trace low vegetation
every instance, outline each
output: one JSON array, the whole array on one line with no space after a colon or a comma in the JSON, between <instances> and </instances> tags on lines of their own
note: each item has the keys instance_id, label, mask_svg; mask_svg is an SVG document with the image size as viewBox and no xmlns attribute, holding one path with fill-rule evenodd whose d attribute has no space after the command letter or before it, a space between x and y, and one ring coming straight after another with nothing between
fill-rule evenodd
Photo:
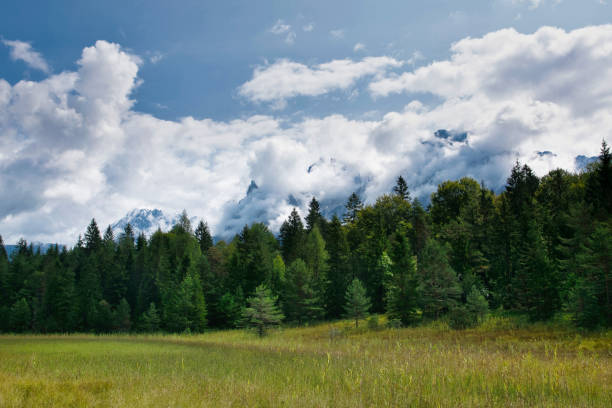
<instances>
[{"instance_id":1,"label":"low vegetation","mask_svg":"<svg viewBox=\"0 0 612 408\"><path fill-rule=\"evenodd\" d=\"M146 334L138 335L0 335L0 407L87 407L250 406L366 407L373 406L543 406L612 407L612 331L583 334L561 323L533 324L506 317L492 317L476 328L456 331L441 321L415 328L388 329L386 317L379 317L375 324L355 328L353 319L308 327L271 329L264 338L249 330L232 330L193 335Z\"/></svg>"}]
</instances>

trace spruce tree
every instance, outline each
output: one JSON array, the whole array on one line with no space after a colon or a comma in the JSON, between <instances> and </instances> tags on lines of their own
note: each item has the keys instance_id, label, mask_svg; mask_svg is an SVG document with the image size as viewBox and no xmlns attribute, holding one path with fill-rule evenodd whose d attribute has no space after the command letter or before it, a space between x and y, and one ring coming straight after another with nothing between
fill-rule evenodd
<instances>
[{"instance_id":1,"label":"spruce tree","mask_svg":"<svg viewBox=\"0 0 612 408\"><path fill-rule=\"evenodd\" d=\"M309 210L308 214L305 219L306 221L306 229L309 233L313 228L317 227L321 230L324 226L324 219L320 211L320 206L318 201L313 197L309 205Z\"/></svg>"},{"instance_id":2,"label":"spruce tree","mask_svg":"<svg viewBox=\"0 0 612 408\"><path fill-rule=\"evenodd\" d=\"M360 198L355 191L349 197L345 207L346 207L346 211L343 219L344 223L351 223L355 221L359 212L363 209L363 204Z\"/></svg>"},{"instance_id":3,"label":"spruce tree","mask_svg":"<svg viewBox=\"0 0 612 408\"><path fill-rule=\"evenodd\" d=\"M312 272L301 259L296 259L289 267L286 272L286 286L283 295L283 308L288 320L302 323L321 319L325 313L322 304L322 300L319 296L315 288L316 284L313 279Z\"/></svg>"},{"instance_id":4,"label":"spruce tree","mask_svg":"<svg viewBox=\"0 0 612 408\"><path fill-rule=\"evenodd\" d=\"M410 199L410 195L408 187L406 182L402 176L400 175L397 180L395 185L393 189L393 193L394 193L403 199L407 201L411 200Z\"/></svg>"},{"instance_id":5,"label":"spruce tree","mask_svg":"<svg viewBox=\"0 0 612 408\"><path fill-rule=\"evenodd\" d=\"M140 330L147 332L154 332L159 330L160 326L160 319L159 314L156 307L155 308L155 303L151 302L148 309L143 313L140 319Z\"/></svg>"},{"instance_id":6,"label":"spruce tree","mask_svg":"<svg viewBox=\"0 0 612 408\"><path fill-rule=\"evenodd\" d=\"M326 300L329 317L338 318L343 314L344 296L350 280L348 263L350 254L346 234L338 217L334 215L327 231L327 242L326 246L329 256L328 263L329 267L328 272L328 282Z\"/></svg>"},{"instance_id":7,"label":"spruce tree","mask_svg":"<svg viewBox=\"0 0 612 408\"><path fill-rule=\"evenodd\" d=\"M344 306L347 318L354 319L356 328L358 328L359 320L367 317L371 305L369 299L366 295L366 290L358 279L356 277L348 287L345 296L346 302Z\"/></svg>"},{"instance_id":8,"label":"spruce tree","mask_svg":"<svg viewBox=\"0 0 612 408\"><path fill-rule=\"evenodd\" d=\"M23 296L10 307L9 326L12 331L19 332L23 332L31 330L32 319L32 315L30 306L27 301Z\"/></svg>"},{"instance_id":9,"label":"spruce tree","mask_svg":"<svg viewBox=\"0 0 612 408\"><path fill-rule=\"evenodd\" d=\"M394 235L391 245L390 254L392 265L391 270L393 275L387 276L386 283L386 306L388 315L390 320L398 320L404 325L414 324L418 319L420 296L417 288L418 284L417 277L417 266L416 257L412 255L410 248L408 239L402 231L397 231Z\"/></svg>"},{"instance_id":10,"label":"spruce tree","mask_svg":"<svg viewBox=\"0 0 612 408\"><path fill-rule=\"evenodd\" d=\"M302 221L296 209L294 208L286 221L281 226L279 235L282 255L284 260L287 265L292 263L296 259L301 256L305 237L305 233Z\"/></svg>"},{"instance_id":11,"label":"spruce tree","mask_svg":"<svg viewBox=\"0 0 612 408\"><path fill-rule=\"evenodd\" d=\"M122 298L119 303L115 311L114 316L114 327L116 331L124 332L129 331L132 325L131 318L131 312L130 307L126 299Z\"/></svg>"},{"instance_id":12,"label":"spruce tree","mask_svg":"<svg viewBox=\"0 0 612 408\"><path fill-rule=\"evenodd\" d=\"M243 315L244 322L247 327L252 327L256 328L258 334L261 338L266 334L266 330L271 326L278 325L283 320L284 316L278 309L276 305L276 298L271 295L270 290L263 285L261 285L256 288L254 296L247 299L248 307L244 308Z\"/></svg>"},{"instance_id":13,"label":"spruce tree","mask_svg":"<svg viewBox=\"0 0 612 408\"><path fill-rule=\"evenodd\" d=\"M430 239L425 246L418 269L419 277L419 290L424 317L437 318L451 310L456 304L461 295L462 291L455 272L449 264L447 256L448 249L438 243L437 241Z\"/></svg>"},{"instance_id":14,"label":"spruce tree","mask_svg":"<svg viewBox=\"0 0 612 408\"><path fill-rule=\"evenodd\" d=\"M199 244L200 249L202 254L206 254L209 248L213 246L213 240L207 224L207 223L201 220L198 225L195 231L195 236Z\"/></svg>"},{"instance_id":15,"label":"spruce tree","mask_svg":"<svg viewBox=\"0 0 612 408\"><path fill-rule=\"evenodd\" d=\"M100 247L102 243L102 239L100 235L100 231L95 220L96 219L92 219L89 225L85 234L85 247L88 251L90 253L97 251Z\"/></svg>"}]
</instances>

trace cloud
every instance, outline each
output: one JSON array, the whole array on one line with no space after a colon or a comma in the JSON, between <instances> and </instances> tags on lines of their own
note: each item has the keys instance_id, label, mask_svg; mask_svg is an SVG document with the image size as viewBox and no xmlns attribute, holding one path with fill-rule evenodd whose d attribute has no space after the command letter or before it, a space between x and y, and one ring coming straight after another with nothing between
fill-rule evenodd
<instances>
[{"instance_id":1,"label":"cloud","mask_svg":"<svg viewBox=\"0 0 612 408\"><path fill-rule=\"evenodd\" d=\"M357 190L368 203L391 189L399 173L407 179L413 196L427 197L441 181L468 175L497 189L502 187L516 158L529 164L539 176L558 166L572 171L581 161L576 156L592 157L598 154L600 142L612 134L612 101L611 26L596 26L568 32L547 27L527 35L505 30L457 42L450 58L406 73L419 78L393 83L392 92L426 92L438 95L440 102L430 105L408 98L404 109L352 119L336 114L292 122L272 116L258 115L227 121L186 117L175 122L135 111L131 95L139 84L138 71L141 61L117 45L101 41L84 49L75 71L53 75L42 81L21 81L12 85L0 78L0 232L9 244L24 235L28 240L73 244L93 215L103 227L135 208L159 208L171 215L185 208L189 214L206 218L214 233L228 236L254 220L266 221L275 232L295 204L304 215L310 198L315 195L326 209L340 209L350 193ZM310 67L282 60L269 66L299 77L291 80L314 83L305 89L277 80L267 86L283 85L272 95L253 93L266 101L347 88L365 72L375 75L391 63L342 60ZM244 197L252 179L259 187ZM386 80L400 80L404 74Z\"/></svg>"},{"instance_id":2,"label":"cloud","mask_svg":"<svg viewBox=\"0 0 612 408\"><path fill-rule=\"evenodd\" d=\"M361 43L356 43L354 47L353 46L353 51L355 52L364 51L366 47L365 48L365 44Z\"/></svg>"},{"instance_id":3,"label":"cloud","mask_svg":"<svg viewBox=\"0 0 612 408\"><path fill-rule=\"evenodd\" d=\"M516 5L520 5L527 4L529 9L533 10L537 8L546 2L548 1L546 0L511 0L512 4ZM551 0L550 2L554 5L556 5L562 2L562 0Z\"/></svg>"},{"instance_id":4,"label":"cloud","mask_svg":"<svg viewBox=\"0 0 612 408\"><path fill-rule=\"evenodd\" d=\"M50 67L39 52L35 51L32 47L30 43L17 40L1 40L5 45L11 49L10 54L11 59L16 61L19 60L24 61L29 67L48 73L50 72Z\"/></svg>"},{"instance_id":5,"label":"cloud","mask_svg":"<svg viewBox=\"0 0 612 408\"><path fill-rule=\"evenodd\" d=\"M299 96L318 96L332 91L346 89L354 85L357 80L365 76L380 75L389 68L401 66L403 62L387 57L367 57L360 61L354 61L349 59L335 60L310 67L306 65L285 59L279 60L272 64L258 67L254 71L252 79L244 84L239 89L240 95L254 102L271 102L284 107L287 99Z\"/></svg>"},{"instance_id":6,"label":"cloud","mask_svg":"<svg viewBox=\"0 0 612 408\"><path fill-rule=\"evenodd\" d=\"M336 39L340 39L344 38L345 34L344 30L342 29L334 29L336 30L331 30L330 33L331 36Z\"/></svg>"},{"instance_id":7,"label":"cloud","mask_svg":"<svg viewBox=\"0 0 612 408\"><path fill-rule=\"evenodd\" d=\"M311 32L313 31L315 26L314 23L310 22L312 23L305 24L302 28L304 32Z\"/></svg>"},{"instance_id":8,"label":"cloud","mask_svg":"<svg viewBox=\"0 0 612 408\"><path fill-rule=\"evenodd\" d=\"M296 36L295 32L291 30L291 25L285 24L283 20L279 19L273 26L269 31L270 32L275 35L285 35L285 43L290 45L294 43Z\"/></svg>"}]
</instances>

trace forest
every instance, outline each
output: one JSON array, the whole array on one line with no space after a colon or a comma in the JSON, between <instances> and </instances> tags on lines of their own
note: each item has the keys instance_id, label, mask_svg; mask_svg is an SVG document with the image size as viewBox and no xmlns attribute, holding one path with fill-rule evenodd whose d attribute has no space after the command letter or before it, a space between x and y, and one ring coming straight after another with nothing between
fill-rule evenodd
<instances>
[{"instance_id":1,"label":"forest","mask_svg":"<svg viewBox=\"0 0 612 408\"><path fill-rule=\"evenodd\" d=\"M441 183L433 194L427 207L411 197L405 177L399 176L392 191L379 197L372 205L365 205L355 192L348 198L343 218L325 219L314 196L304 219L294 209L276 236L261 222L246 227L230 241L214 242L206 222L192 226L185 211L171 231L135 236L129 223L122 234L115 238L110 226L102 233L94 219L73 248L54 246L44 253L20 239L17 250L9 257L0 238L0 332L64 333L73 332L201 332L209 328L234 328L256 320L252 310L262 303L272 317L271 322L301 325L347 317L359 318L368 314L387 314L389 326L408 326L445 318L451 327L461 329L478 325L489 313L506 312L524 315L533 321L545 321L562 316L583 329L612 327L612 166L609 148L604 140L598 159L576 174L557 168L539 179L528 165L516 162L499 195L471 177Z\"/></svg>"}]
</instances>

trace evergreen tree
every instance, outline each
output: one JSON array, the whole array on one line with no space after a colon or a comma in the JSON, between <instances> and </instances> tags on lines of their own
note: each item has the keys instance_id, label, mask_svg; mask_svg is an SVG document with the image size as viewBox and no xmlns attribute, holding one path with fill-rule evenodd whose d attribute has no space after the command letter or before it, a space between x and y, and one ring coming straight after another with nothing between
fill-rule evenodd
<instances>
[{"instance_id":1,"label":"evergreen tree","mask_svg":"<svg viewBox=\"0 0 612 408\"><path fill-rule=\"evenodd\" d=\"M90 253L97 251L100 247L102 243L102 239L100 235L100 231L95 220L96 219L92 219L89 225L85 234L85 247L88 251Z\"/></svg>"},{"instance_id":2,"label":"evergreen tree","mask_svg":"<svg viewBox=\"0 0 612 408\"><path fill-rule=\"evenodd\" d=\"M419 267L419 290L424 317L430 317L437 318L451 310L455 305L462 292L456 274L449 264L447 258L447 253L448 249L438 243L436 240L430 239L425 246Z\"/></svg>"},{"instance_id":3,"label":"evergreen tree","mask_svg":"<svg viewBox=\"0 0 612 408\"><path fill-rule=\"evenodd\" d=\"M402 176L400 175L397 180L395 185L393 189L393 193L397 195L403 199L404 200L409 201L410 199L410 195L408 187L406 182Z\"/></svg>"},{"instance_id":4,"label":"evergreen tree","mask_svg":"<svg viewBox=\"0 0 612 408\"><path fill-rule=\"evenodd\" d=\"M599 224L581 247L577 257L577 281L571 297L571 307L576 323L581 327L594 328L598 326L612 327L612 226L604 224Z\"/></svg>"},{"instance_id":5,"label":"evergreen tree","mask_svg":"<svg viewBox=\"0 0 612 408\"><path fill-rule=\"evenodd\" d=\"M131 318L131 312L130 307L126 299L122 298L119 303L116 309L114 314L115 330L123 332L129 331L132 325Z\"/></svg>"},{"instance_id":6,"label":"evergreen tree","mask_svg":"<svg viewBox=\"0 0 612 408\"><path fill-rule=\"evenodd\" d=\"M304 258L308 268L310 269L312 277L312 284L313 288L316 292L316 296L324 303L325 295L327 291L327 287L329 282L327 276L329 267L328 265L329 255L325 248L326 245L319 231L318 227L315 226L307 236L304 251Z\"/></svg>"},{"instance_id":7,"label":"evergreen tree","mask_svg":"<svg viewBox=\"0 0 612 408\"><path fill-rule=\"evenodd\" d=\"M189 234L193 234L193 232L190 219L189 218L185 209L184 209L181 214L180 214L176 223L173 227L172 230L174 232Z\"/></svg>"},{"instance_id":8,"label":"evergreen tree","mask_svg":"<svg viewBox=\"0 0 612 408\"><path fill-rule=\"evenodd\" d=\"M386 303L388 315L390 320L398 320L404 325L414 324L417 320L420 300L420 296L417 289L417 266L416 257L412 255L407 238L402 232L398 231L394 235L391 246L390 256L392 264L391 270L393 275L387 277L386 298Z\"/></svg>"},{"instance_id":9,"label":"evergreen tree","mask_svg":"<svg viewBox=\"0 0 612 408\"><path fill-rule=\"evenodd\" d=\"M338 318L342 315L344 303L344 295L348 286L350 278L348 265L350 253L346 236L338 217L334 215L327 231L327 243L326 247L329 255L328 264L328 282L326 298L327 308L329 317Z\"/></svg>"},{"instance_id":10,"label":"evergreen tree","mask_svg":"<svg viewBox=\"0 0 612 408\"><path fill-rule=\"evenodd\" d=\"M254 296L247 299L248 306L243 310L243 316L246 327L255 327L260 338L264 336L268 327L280 324L284 317L282 313L278 309L275 304L277 300L271 294L269 289L268 289L263 285L261 285L256 288Z\"/></svg>"},{"instance_id":11,"label":"evergreen tree","mask_svg":"<svg viewBox=\"0 0 612 408\"><path fill-rule=\"evenodd\" d=\"M322 302L315 288L315 283L311 271L301 259L296 259L289 267L286 272L286 287L284 291L283 302L283 308L288 320L303 323L307 321L319 320L323 317L324 313Z\"/></svg>"},{"instance_id":12,"label":"evergreen tree","mask_svg":"<svg viewBox=\"0 0 612 408\"><path fill-rule=\"evenodd\" d=\"M296 259L301 256L305 237L305 233L302 221L296 209L294 207L289 217L281 226L279 236L281 244L281 253L286 264L290 264Z\"/></svg>"},{"instance_id":13,"label":"evergreen tree","mask_svg":"<svg viewBox=\"0 0 612 408\"><path fill-rule=\"evenodd\" d=\"M159 330L160 326L160 319L159 314L156 307L155 308L155 303L151 302L148 309L143 313L140 319L140 327L142 331L149 332L154 332Z\"/></svg>"},{"instance_id":14,"label":"evergreen tree","mask_svg":"<svg viewBox=\"0 0 612 408\"><path fill-rule=\"evenodd\" d=\"M324 227L325 220L320 211L320 206L318 201L313 197L309 205L309 210L308 214L305 219L306 221L306 230L309 232L313 230L313 228L318 227L321 231Z\"/></svg>"},{"instance_id":15,"label":"evergreen tree","mask_svg":"<svg viewBox=\"0 0 612 408\"><path fill-rule=\"evenodd\" d=\"M273 261L272 272L270 276L266 280L266 284L273 294L280 294L285 283L286 267L280 254L277 254Z\"/></svg>"},{"instance_id":16,"label":"evergreen tree","mask_svg":"<svg viewBox=\"0 0 612 408\"><path fill-rule=\"evenodd\" d=\"M363 208L363 204L360 198L355 191L349 197L346 206L346 211L343 219L344 223L351 223L355 221L359 213Z\"/></svg>"},{"instance_id":17,"label":"evergreen tree","mask_svg":"<svg viewBox=\"0 0 612 408\"><path fill-rule=\"evenodd\" d=\"M209 248L213 246L213 240L207 224L207 223L201 220L198 225L195 231L195 236L199 244L202 254L206 254Z\"/></svg>"},{"instance_id":18,"label":"evergreen tree","mask_svg":"<svg viewBox=\"0 0 612 408\"><path fill-rule=\"evenodd\" d=\"M23 297L15 302L12 306L10 310L10 317L9 326L12 331L19 332L23 332L31 330L32 316L30 307L26 299Z\"/></svg>"},{"instance_id":19,"label":"evergreen tree","mask_svg":"<svg viewBox=\"0 0 612 408\"><path fill-rule=\"evenodd\" d=\"M356 277L348 287L346 293L345 298L346 302L345 307L346 316L351 319L355 319L355 326L357 329L359 320L367 317L371 305L369 300L366 295L366 290L358 279Z\"/></svg>"}]
</instances>

